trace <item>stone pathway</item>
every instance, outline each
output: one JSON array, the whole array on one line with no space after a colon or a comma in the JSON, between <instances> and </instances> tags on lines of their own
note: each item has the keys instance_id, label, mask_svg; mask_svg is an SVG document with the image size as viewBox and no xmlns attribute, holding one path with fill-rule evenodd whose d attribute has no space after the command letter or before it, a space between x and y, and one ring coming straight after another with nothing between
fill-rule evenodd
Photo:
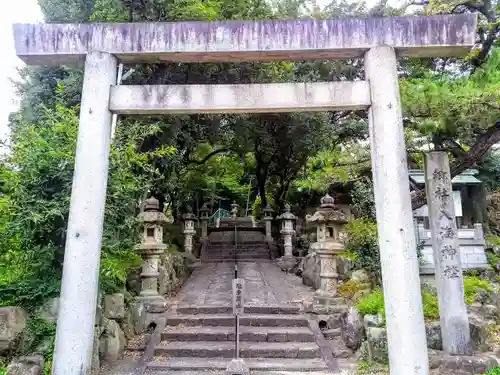
<instances>
[{"instance_id":1,"label":"stone pathway","mask_svg":"<svg viewBox=\"0 0 500 375\"><path fill-rule=\"evenodd\" d=\"M312 301L313 290L300 282L300 278L283 272L271 261L262 260L254 262L238 262L238 277L245 279L246 288L245 305L281 305L306 301ZM194 271L190 278L184 285L172 302L180 305L227 306L232 305L232 281L234 277L234 265L228 262L223 263L203 263L201 267Z\"/></svg>"},{"instance_id":2,"label":"stone pathway","mask_svg":"<svg viewBox=\"0 0 500 375\"><path fill-rule=\"evenodd\" d=\"M300 278L283 272L271 260L257 260L250 262L244 261L238 262L238 276L244 279L246 284L245 297L245 314L240 320L240 346L241 354L252 369L251 375L293 375L297 374L326 375L331 373L346 375L354 374L351 362L337 361L337 372L328 371L328 365L312 329L308 317L300 312L300 303L312 301L314 290L302 284ZM161 338L154 347L154 357L148 357L144 375L192 375L196 374L219 375L225 374L224 370L234 354L234 319L231 314L232 304L232 281L234 277L234 264L230 262L204 263L196 269L177 295L167 300L171 308L167 313L166 326L161 328ZM125 368L128 363L101 373L108 375L143 375Z\"/></svg>"}]
</instances>

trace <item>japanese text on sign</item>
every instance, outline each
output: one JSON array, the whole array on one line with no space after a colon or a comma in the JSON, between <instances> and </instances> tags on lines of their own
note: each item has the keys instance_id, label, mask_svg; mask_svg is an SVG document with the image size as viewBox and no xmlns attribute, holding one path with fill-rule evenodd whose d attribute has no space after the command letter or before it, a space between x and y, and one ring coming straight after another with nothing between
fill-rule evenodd
<instances>
[{"instance_id":1,"label":"japanese text on sign","mask_svg":"<svg viewBox=\"0 0 500 375\"><path fill-rule=\"evenodd\" d=\"M239 278L233 280L233 313L237 315L239 315L243 314L244 306L244 288L245 290L244 280Z\"/></svg>"}]
</instances>

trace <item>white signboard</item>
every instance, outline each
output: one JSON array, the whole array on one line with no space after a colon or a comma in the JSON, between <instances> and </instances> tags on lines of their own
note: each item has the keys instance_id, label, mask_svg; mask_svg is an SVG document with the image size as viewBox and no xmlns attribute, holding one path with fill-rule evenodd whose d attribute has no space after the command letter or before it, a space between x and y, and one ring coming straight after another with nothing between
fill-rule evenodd
<instances>
[{"instance_id":1,"label":"white signboard","mask_svg":"<svg viewBox=\"0 0 500 375\"><path fill-rule=\"evenodd\" d=\"M245 286L244 279L243 279L238 278L233 280L233 313L236 315L242 315L244 311L244 294Z\"/></svg>"}]
</instances>

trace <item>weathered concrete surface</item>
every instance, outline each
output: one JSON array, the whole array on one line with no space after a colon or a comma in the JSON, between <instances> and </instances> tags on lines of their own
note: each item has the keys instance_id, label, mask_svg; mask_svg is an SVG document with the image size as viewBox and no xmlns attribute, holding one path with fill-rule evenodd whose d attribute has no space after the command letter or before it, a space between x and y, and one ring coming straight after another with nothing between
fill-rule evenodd
<instances>
[{"instance_id":1,"label":"weathered concrete surface","mask_svg":"<svg viewBox=\"0 0 500 375\"><path fill-rule=\"evenodd\" d=\"M425 17L341 18L322 20L305 19L297 20L234 21L210 22L80 24L14 24L15 47L18 56L28 64L60 64L83 60L88 51L105 51L116 55L122 62L167 61L220 61L334 59L344 59L363 56L366 51L372 47L383 45L393 46L401 56L452 56L466 54L475 42L476 14L462 14Z\"/></svg>"},{"instance_id":2,"label":"weathered concrete surface","mask_svg":"<svg viewBox=\"0 0 500 375\"><path fill-rule=\"evenodd\" d=\"M280 271L278 267L269 261L259 261L255 262L239 262L238 267L239 277L245 279L246 288L245 302L251 306L288 304L304 300L308 301L312 300L313 290L301 284L300 279L292 275L288 275ZM232 282L234 275L234 266L230 263L204 263L200 268L196 269L178 294L171 302L181 305L200 306L232 306Z\"/></svg>"},{"instance_id":3,"label":"weathered concrete surface","mask_svg":"<svg viewBox=\"0 0 500 375\"><path fill-rule=\"evenodd\" d=\"M166 85L148 86L120 85L112 87L110 101L110 110L115 113L124 114L162 114L215 113L246 113L310 111L347 110L356 110L367 109L371 102L368 81L350 82L292 83L264 84L214 85Z\"/></svg>"},{"instance_id":4,"label":"weathered concrete surface","mask_svg":"<svg viewBox=\"0 0 500 375\"><path fill-rule=\"evenodd\" d=\"M392 374L403 375L428 375L428 361L419 272L409 187L407 180L408 173L400 94L398 83L396 53L392 47L384 46L371 49L365 56L365 66L366 76L370 83L372 103L368 113L372 165L377 225L378 229L387 329L387 336L390 368Z\"/></svg>"},{"instance_id":5,"label":"weathered concrete surface","mask_svg":"<svg viewBox=\"0 0 500 375\"><path fill-rule=\"evenodd\" d=\"M108 110L107 101L110 94L110 86L116 82L117 61L113 56L104 52L92 52L87 55L83 84L74 173L67 231L61 292L59 305L52 375L90 374L98 293L98 285L104 212L107 185L111 131L111 114Z\"/></svg>"},{"instance_id":6,"label":"weathered concrete surface","mask_svg":"<svg viewBox=\"0 0 500 375\"><path fill-rule=\"evenodd\" d=\"M443 348L446 353L453 355L471 355L471 349L469 325L464 295L464 287L458 239L458 232L454 206L449 161L447 153L442 151L427 152L424 161L424 166L426 178L426 193L429 211L434 259L441 326L441 332Z\"/></svg>"}]
</instances>

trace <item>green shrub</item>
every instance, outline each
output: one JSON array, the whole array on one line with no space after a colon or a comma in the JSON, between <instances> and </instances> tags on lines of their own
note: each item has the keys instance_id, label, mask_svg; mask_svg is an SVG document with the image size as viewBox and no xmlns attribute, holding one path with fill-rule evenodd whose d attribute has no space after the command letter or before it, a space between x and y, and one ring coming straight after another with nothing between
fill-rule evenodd
<instances>
[{"instance_id":1,"label":"green shrub","mask_svg":"<svg viewBox=\"0 0 500 375\"><path fill-rule=\"evenodd\" d=\"M369 283L364 283L359 281L353 280L349 280L345 282L344 282L337 287L339 295L345 298L351 299L355 296L357 292L364 290L369 290L371 286Z\"/></svg>"},{"instance_id":2,"label":"green shrub","mask_svg":"<svg viewBox=\"0 0 500 375\"><path fill-rule=\"evenodd\" d=\"M349 258L353 260L355 269L364 269L373 274L378 278L380 277L380 264L379 249L377 231L377 226L376 222L363 218L351 220L345 227L346 234L345 249L346 256L349 253Z\"/></svg>"},{"instance_id":3,"label":"green shrub","mask_svg":"<svg viewBox=\"0 0 500 375\"><path fill-rule=\"evenodd\" d=\"M426 319L434 320L439 319L439 312L438 299L436 294L429 290L423 287L422 292L423 314Z\"/></svg>"},{"instance_id":4,"label":"green shrub","mask_svg":"<svg viewBox=\"0 0 500 375\"><path fill-rule=\"evenodd\" d=\"M35 277L26 276L26 279L11 283L0 285L0 306L19 306L29 311L31 311L42 304L46 299L58 296L60 289L60 278L50 275L46 275L46 277Z\"/></svg>"},{"instance_id":5,"label":"green shrub","mask_svg":"<svg viewBox=\"0 0 500 375\"><path fill-rule=\"evenodd\" d=\"M464 279L464 288L465 300L467 304L473 303L476 298L477 294L481 292L485 292L490 293L493 289L491 283L487 280L479 278L475 276L464 276L463 281Z\"/></svg>"},{"instance_id":6,"label":"green shrub","mask_svg":"<svg viewBox=\"0 0 500 375\"><path fill-rule=\"evenodd\" d=\"M500 366L498 366L496 367L488 370L483 374L486 375L500 375Z\"/></svg>"},{"instance_id":7,"label":"green shrub","mask_svg":"<svg viewBox=\"0 0 500 375\"><path fill-rule=\"evenodd\" d=\"M381 289L375 289L374 291L360 298L356 306L361 315L375 315L380 314L385 318L385 310L383 293ZM422 291L423 311L425 319L434 320L439 318L438 300L436 294L431 290L424 288Z\"/></svg>"},{"instance_id":8,"label":"green shrub","mask_svg":"<svg viewBox=\"0 0 500 375\"><path fill-rule=\"evenodd\" d=\"M368 294L360 298L356 306L361 315L376 315L380 313L383 316L385 316L384 302L384 298L381 289L376 289Z\"/></svg>"},{"instance_id":9,"label":"green shrub","mask_svg":"<svg viewBox=\"0 0 500 375\"><path fill-rule=\"evenodd\" d=\"M252 216L256 218L262 218L264 214L261 207L262 201L260 196L257 196L254 201L252 205ZM266 195L267 203L269 207L273 206L272 198Z\"/></svg>"},{"instance_id":10,"label":"green shrub","mask_svg":"<svg viewBox=\"0 0 500 375\"><path fill-rule=\"evenodd\" d=\"M22 354L25 355L32 353L37 350L40 346L44 347L44 366L43 375L50 375L51 371L54 346L56 329L56 324L47 322L37 316L33 316L28 319L22 345Z\"/></svg>"}]
</instances>

